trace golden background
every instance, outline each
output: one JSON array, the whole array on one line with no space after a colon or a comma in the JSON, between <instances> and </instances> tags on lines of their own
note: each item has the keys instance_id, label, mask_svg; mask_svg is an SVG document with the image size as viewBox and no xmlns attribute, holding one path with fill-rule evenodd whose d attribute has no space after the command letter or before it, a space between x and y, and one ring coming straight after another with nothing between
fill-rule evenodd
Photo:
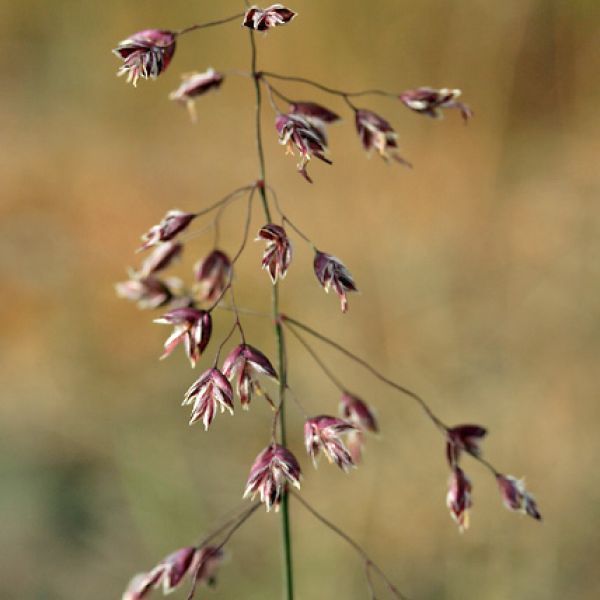
<instances>
[{"instance_id":1,"label":"golden background","mask_svg":"<svg viewBox=\"0 0 600 600\"><path fill-rule=\"evenodd\" d=\"M598 597L597 553L600 540L600 470L598 466L599 247L600 4L594 0L315 2L296 0L289 5L301 14L292 24L257 38L261 68L308 77L348 90L376 87L399 91L421 85L461 87L476 116L466 128L455 110L439 123L410 112L393 99L363 98L361 104L385 115L399 131L401 151L415 166L414 171L363 156L350 114L340 101L299 85L278 84L288 96L321 102L344 115L345 123L331 128L332 168L314 160L309 168L316 184L308 185L295 173L295 162L277 143L270 107L264 109L268 176L289 216L324 250L341 257L353 273L362 294L350 296L350 313L341 316L336 298L324 294L313 277L311 250L295 236L295 260L282 288L284 310L347 345L396 380L420 392L447 423L480 422L491 429L484 453L502 471L526 477L545 517L542 525L504 510L490 474L468 458L464 464L475 485L471 529L461 537L444 507L447 472L442 439L416 406L321 344L314 344L348 386L376 406L383 430L380 439L369 439L365 463L348 477L324 463L315 472L302 450L301 415L290 405L291 443L305 470L304 496L364 545L404 592L415 600L593 599ZM199 124L191 126L184 110L166 100L183 71L248 69L248 36L236 23L181 38L173 63L157 82L141 81L136 90L113 76L120 63L110 52L118 41L145 27L176 28L238 12L242 2L21 0L0 3L3 54L0 124L2 314L0 434L0 598L58 600L119 598L130 576L194 540L239 502L250 464L268 440L271 414L263 400L255 400L249 413L218 417L209 433L186 426L190 411L179 404L194 375L180 352L163 363L157 361L167 328L151 324L152 315L116 298L112 287L139 258L133 255L140 235L169 209L198 210L256 177L252 85L243 77L229 76L220 91L198 100ZM367 598L360 560L343 542L295 504L292 514L298 598ZM214 598L260 599L280 597L279 518L259 512L232 541ZM312 413L336 412L339 394L300 347L290 338L290 384ZM236 294L240 306L267 311L271 283L258 266L263 245L250 243L241 262ZM276 348L268 321L244 317L249 340L273 357ZM240 243L242 203L226 212L222 246L232 254ZM212 247L210 234L190 242L177 273L183 274ZM230 314L219 313L214 334L218 340L229 327ZM257 204L252 233L264 224Z\"/></svg>"}]
</instances>

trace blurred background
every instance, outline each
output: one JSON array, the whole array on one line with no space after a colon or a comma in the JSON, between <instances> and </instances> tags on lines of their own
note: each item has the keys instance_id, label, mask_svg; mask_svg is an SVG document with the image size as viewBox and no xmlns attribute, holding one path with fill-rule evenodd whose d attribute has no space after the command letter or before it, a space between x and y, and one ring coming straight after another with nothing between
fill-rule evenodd
<instances>
[{"instance_id":1,"label":"blurred background","mask_svg":"<svg viewBox=\"0 0 600 600\"><path fill-rule=\"evenodd\" d=\"M478 422L490 428L484 453L500 470L526 478L546 520L541 524L504 510L492 477L474 461L464 461L475 488L471 530L460 536L445 507L447 470L441 438L417 407L320 343L314 346L347 386L377 407L383 435L369 439L364 464L348 477L325 463L315 472L302 451L302 414L289 406L290 445L303 462L305 497L365 546L405 593L415 599L593 599L600 591L597 570L600 516L598 357L600 347L598 288L600 102L600 4L594 0L511 0L335 2L293 1L300 16L290 25L257 38L261 67L311 78L348 90L378 87L398 91L423 85L461 88L476 116L466 128L455 110L437 122L411 112L392 99L362 98L361 104L384 115L399 132L401 153L415 165L413 171L365 157L344 104L304 86L280 83L287 96L324 103L346 119L330 131L333 167L312 161L313 187L295 173L295 161L278 145L268 104L264 109L268 180L277 190L286 213L324 250L343 258L362 292L350 298L350 313L341 316L336 296L326 296L313 278L311 249L295 237L295 260L282 289L284 310L346 345L398 381L420 392L446 423ZM21 0L0 3L3 53L0 122L2 322L0 432L0 597L5 600L118 599L131 575L152 566L172 550L194 542L239 503L250 464L269 438L271 410L258 398L248 413L218 417L209 433L187 425L189 410L180 406L182 396L195 377L181 352L158 363L167 328L151 324L155 315L116 298L113 287L140 258L134 254L140 236L169 209L199 210L256 177L252 86L246 78L230 76L219 91L198 100L199 124L192 126L184 109L166 100L184 71L248 69L248 36L235 23L182 38L171 67L155 82L140 81L137 90L114 76L120 62L109 51L131 33L149 27L176 28L241 11L242 2ZM358 556L296 504L292 513L298 598L368 598ZM280 519L261 511L233 538L214 598L280 598ZM339 394L301 347L289 339L290 384L311 413L336 413ZM263 245L250 243L240 263L236 300L245 308L268 311L271 284L259 266ZM243 319L249 340L272 357L276 348L268 322L248 315ZM241 238L242 203L225 213L220 246L234 254ZM212 233L191 241L174 273L187 277L194 262L212 249ZM232 315L220 312L215 322L215 340L227 332ZM251 233L264 223L257 204ZM213 359L210 351L195 374Z\"/></svg>"}]
</instances>

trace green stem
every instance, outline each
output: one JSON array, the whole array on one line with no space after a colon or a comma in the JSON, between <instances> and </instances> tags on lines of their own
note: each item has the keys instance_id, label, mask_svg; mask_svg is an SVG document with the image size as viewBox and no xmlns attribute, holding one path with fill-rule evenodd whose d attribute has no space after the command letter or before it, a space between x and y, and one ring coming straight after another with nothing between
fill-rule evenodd
<instances>
[{"instance_id":1,"label":"green stem","mask_svg":"<svg viewBox=\"0 0 600 600\"><path fill-rule=\"evenodd\" d=\"M287 447L285 412L285 392L287 385L287 380L284 333L280 317L279 298L279 283L275 282L272 293L272 310L278 354L279 391L279 410L280 442L282 446ZM262 140L261 114L262 102L262 93L257 68L257 53L253 30L249 31L252 55L251 65L256 97L256 137L260 179L258 187L266 219L270 224L271 216L266 191L265 175L266 175L264 152ZM283 564L284 580L284 600L293 600L294 595L290 521L289 508L289 497L287 491L282 498L281 507L282 529L282 547L284 558Z\"/></svg>"}]
</instances>

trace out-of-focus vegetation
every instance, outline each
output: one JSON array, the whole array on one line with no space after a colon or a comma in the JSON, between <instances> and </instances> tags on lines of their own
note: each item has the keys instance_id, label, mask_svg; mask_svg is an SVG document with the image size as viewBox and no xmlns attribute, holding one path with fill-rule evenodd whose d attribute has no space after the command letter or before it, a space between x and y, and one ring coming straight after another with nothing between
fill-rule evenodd
<instances>
[{"instance_id":1,"label":"out-of-focus vegetation","mask_svg":"<svg viewBox=\"0 0 600 600\"><path fill-rule=\"evenodd\" d=\"M330 132L334 166L312 165L315 186L306 185L280 147L265 107L268 174L290 216L320 245L349 264L361 290L345 317L313 280L310 250L297 241L295 260L282 289L285 312L321 328L426 397L445 421L485 423L492 430L484 450L499 468L527 478L546 520L542 525L504 511L493 480L474 462L465 463L475 487L471 531L460 537L444 506L447 475L441 438L410 400L395 395L325 347L321 351L351 388L377 406L384 434L369 443L364 465L348 477L323 464L316 473L305 459L305 496L368 547L406 594L419 599L527 600L598 597L597 562L600 498L598 418L599 286L600 4L594 1L522 0L332 2L293 1L300 15L291 25L258 38L261 65L269 70L307 76L347 89L382 87L397 91L420 85L460 87L477 114L467 128L453 112L439 123L411 113L392 100L364 98L364 105L385 115L399 131L402 154L416 165L413 171L364 158L344 104L296 85L280 86L292 96L324 102L347 118ZM187 426L188 412L179 403L194 375L181 354L158 363L165 328L150 324L152 315L114 298L113 282L123 279L140 235L170 208L199 209L256 176L252 89L247 78L229 77L219 93L200 99L198 125L191 126L184 110L166 100L184 71L247 68L248 36L235 24L182 39L171 67L156 83L142 81L136 90L114 76L119 63L109 50L123 37L145 27L177 27L237 12L242 2L21 0L0 5L3 48L0 129L2 316L0 434L0 595L3 599L100 600L119 597L129 577L177 547L193 542L225 511L239 503L249 465L269 436L270 409L257 400L249 413L218 419L209 433ZM357 556L297 506L293 516L298 598L367 597ZM277 598L279 591L279 519L260 513L234 538L215 598ZM300 347L290 340L290 383L312 412L335 412L339 395ZM242 262L237 295L240 305L260 310L268 304L271 284L259 267L260 247L251 244ZM252 342L273 354L274 344L268 324L249 316L245 323ZM230 210L222 246L237 248L242 218ZM210 235L189 244L181 272L210 249ZM301 416L290 408L293 447L301 454ZM230 317L220 315L216 331L223 331ZM253 228L264 224L257 211Z\"/></svg>"}]
</instances>

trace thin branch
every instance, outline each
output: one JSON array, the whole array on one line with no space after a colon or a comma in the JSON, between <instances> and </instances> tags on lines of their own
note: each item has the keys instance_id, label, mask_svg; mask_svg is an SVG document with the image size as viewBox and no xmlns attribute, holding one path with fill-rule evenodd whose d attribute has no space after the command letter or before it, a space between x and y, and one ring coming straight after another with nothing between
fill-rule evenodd
<instances>
[{"instance_id":1,"label":"thin branch","mask_svg":"<svg viewBox=\"0 0 600 600\"><path fill-rule=\"evenodd\" d=\"M293 104L293 100L292 100L288 97L287 97L271 84L265 79L263 78L262 80L265 84L269 86L273 94L278 97L284 102L288 103L289 104Z\"/></svg>"},{"instance_id":2,"label":"thin branch","mask_svg":"<svg viewBox=\"0 0 600 600\"><path fill-rule=\"evenodd\" d=\"M409 396L418 403L433 423L445 434L447 434L448 428L433 412L423 398L411 390L393 381L381 373L367 362L336 342L327 337L306 325L292 318L285 315L281 315L281 319L285 322L295 326L305 331L314 337L324 342L333 347L365 368L378 379L405 395Z\"/></svg>"},{"instance_id":3,"label":"thin branch","mask_svg":"<svg viewBox=\"0 0 600 600\"><path fill-rule=\"evenodd\" d=\"M256 503L251 508L246 510L237 520L220 544L213 549L215 553L219 551L227 544L234 534L256 511L259 507L261 503ZM200 564L194 575L191 589L187 597L187 600L191 600L194 598L199 580L199 570L202 565Z\"/></svg>"},{"instance_id":4,"label":"thin branch","mask_svg":"<svg viewBox=\"0 0 600 600\"><path fill-rule=\"evenodd\" d=\"M222 350L225 345L230 339L236 330L239 326L239 320L237 317L232 327L227 335L220 344L217 350L213 366L213 368L216 368L218 364ZM239 332L242 332L241 328Z\"/></svg>"},{"instance_id":5,"label":"thin branch","mask_svg":"<svg viewBox=\"0 0 600 600\"><path fill-rule=\"evenodd\" d=\"M293 223L282 210L280 206L277 194L272 186L267 186L267 187L273 198L275 206L277 211L280 215L284 223L289 224L292 229L305 241L314 249L316 248L315 244Z\"/></svg>"},{"instance_id":6,"label":"thin branch","mask_svg":"<svg viewBox=\"0 0 600 600\"><path fill-rule=\"evenodd\" d=\"M302 336L290 325L286 323L288 327L288 329L304 347L325 374L341 392L345 392L346 389L339 380L325 364L320 358L314 350Z\"/></svg>"},{"instance_id":7,"label":"thin branch","mask_svg":"<svg viewBox=\"0 0 600 600\"><path fill-rule=\"evenodd\" d=\"M197 543L195 547L199 549L205 546L235 523L244 515L248 512L247 502L244 502L232 511L229 512L235 514L227 520L217 528L208 534Z\"/></svg>"},{"instance_id":8,"label":"thin branch","mask_svg":"<svg viewBox=\"0 0 600 600\"><path fill-rule=\"evenodd\" d=\"M407 596L401 593L389 579L380 567L374 562L363 548L353 539L347 534L318 512L299 494L292 490L291 493L298 502L319 521L347 542L360 556L365 562L366 568L370 568L377 573L386 584L395 597L401 600L408 600Z\"/></svg>"},{"instance_id":9,"label":"thin branch","mask_svg":"<svg viewBox=\"0 0 600 600\"><path fill-rule=\"evenodd\" d=\"M231 261L232 268L229 274L228 282L212 305L206 311L210 312L216 308L232 285L234 275L234 271L233 267L238 259L239 259L245 248L247 243L252 213L252 202L256 187L253 187L250 194L245 224L244 227L244 236L240 248L234 256Z\"/></svg>"},{"instance_id":10,"label":"thin branch","mask_svg":"<svg viewBox=\"0 0 600 600\"><path fill-rule=\"evenodd\" d=\"M233 266L239 258L243 252L247 244L252 215L252 205L254 194L256 190L256 187L253 187L248 202L248 206L245 224L244 227L244 234L242 243L239 249L232 259L231 262Z\"/></svg>"},{"instance_id":11,"label":"thin branch","mask_svg":"<svg viewBox=\"0 0 600 600\"><path fill-rule=\"evenodd\" d=\"M180 236L181 241L188 241L201 235L211 228L217 227L222 211L239 196L244 192L254 189L255 184L238 188L208 207L197 212L193 213L195 218L203 216L217 209L219 209L214 221L201 229L185 233Z\"/></svg>"},{"instance_id":12,"label":"thin branch","mask_svg":"<svg viewBox=\"0 0 600 600\"><path fill-rule=\"evenodd\" d=\"M384 375L366 361L331 339L306 325L292 318L282 314L280 318L284 322L295 326L305 331L314 337L326 343L345 355L365 368L375 377L384 383L416 401L436 427L441 431L444 436L447 436L449 428L432 410L423 398L413 391L395 382ZM489 470L491 474L497 477L500 473L491 463L482 457L467 450L464 451Z\"/></svg>"},{"instance_id":13,"label":"thin branch","mask_svg":"<svg viewBox=\"0 0 600 600\"><path fill-rule=\"evenodd\" d=\"M281 115L281 112L277 106L274 100L273 95L274 90L273 89L269 82L264 79L261 79L262 83L264 84L267 91L267 96L270 104L272 108L276 115Z\"/></svg>"},{"instance_id":14,"label":"thin branch","mask_svg":"<svg viewBox=\"0 0 600 600\"><path fill-rule=\"evenodd\" d=\"M235 20L241 19L245 13L240 13L235 15L221 19L198 24L193 25L188 27L174 32L177 35L182 35L194 31L221 25L226 24Z\"/></svg>"},{"instance_id":15,"label":"thin branch","mask_svg":"<svg viewBox=\"0 0 600 600\"><path fill-rule=\"evenodd\" d=\"M270 314L242 307L238 307L237 310L240 314L244 314L262 318L271 319L274 317ZM222 310L231 311L235 312L236 310L233 306L229 306L221 304L217 307Z\"/></svg>"},{"instance_id":16,"label":"thin branch","mask_svg":"<svg viewBox=\"0 0 600 600\"><path fill-rule=\"evenodd\" d=\"M241 187L231 192L221 199L212 205L193 214L196 218L204 215L221 206L229 201L234 199L238 195L246 191L248 191L254 188L256 184L254 184Z\"/></svg>"},{"instance_id":17,"label":"thin branch","mask_svg":"<svg viewBox=\"0 0 600 600\"><path fill-rule=\"evenodd\" d=\"M251 28L249 34L251 53L251 68L254 84L256 102L255 109L255 130L259 169L259 190L265 216L268 223L272 222L271 215L265 189L266 181L266 172L262 133L261 113L262 109L262 96L260 82L260 76L257 69L257 50L254 32ZM279 285L277 281L272 289L272 313L278 358L279 384L279 403L280 442L282 446L286 447L286 424L284 400L287 383L287 374L285 362L285 342L282 323L280 319L279 296ZM290 529L289 498L288 493L284 492L281 504L282 548L283 556L284 592L285 600L293 600L294 596L291 527Z\"/></svg>"},{"instance_id":18,"label":"thin branch","mask_svg":"<svg viewBox=\"0 0 600 600\"><path fill-rule=\"evenodd\" d=\"M307 84L327 93L344 98L349 103L351 107L355 109L355 107L348 99L352 97L358 97L368 95L377 95L387 97L397 98L398 94L378 89L372 89L354 92L349 92L337 89L303 77L283 75L266 71L262 71L261 74L263 76L281 80Z\"/></svg>"}]
</instances>

